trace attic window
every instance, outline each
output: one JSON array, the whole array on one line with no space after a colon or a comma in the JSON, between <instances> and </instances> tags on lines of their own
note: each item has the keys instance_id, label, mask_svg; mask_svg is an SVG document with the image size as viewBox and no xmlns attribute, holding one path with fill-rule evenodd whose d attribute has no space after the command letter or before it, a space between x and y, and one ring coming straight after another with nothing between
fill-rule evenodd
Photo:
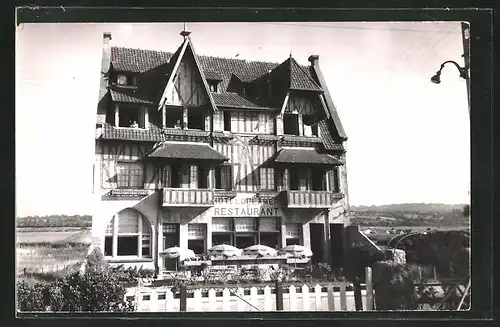
<instances>
[{"instance_id":1,"label":"attic window","mask_svg":"<svg viewBox=\"0 0 500 327\"><path fill-rule=\"evenodd\" d=\"M120 85L127 85L127 80L128 80L126 75L124 74L119 74L117 77L117 84Z\"/></svg>"},{"instance_id":2,"label":"attic window","mask_svg":"<svg viewBox=\"0 0 500 327\"><path fill-rule=\"evenodd\" d=\"M118 74L117 77L116 83L121 86L136 86L137 84L137 76L129 76L125 74Z\"/></svg>"},{"instance_id":3,"label":"attic window","mask_svg":"<svg viewBox=\"0 0 500 327\"><path fill-rule=\"evenodd\" d=\"M218 93L218 81L210 80L208 82L210 91L213 92Z\"/></svg>"}]
</instances>

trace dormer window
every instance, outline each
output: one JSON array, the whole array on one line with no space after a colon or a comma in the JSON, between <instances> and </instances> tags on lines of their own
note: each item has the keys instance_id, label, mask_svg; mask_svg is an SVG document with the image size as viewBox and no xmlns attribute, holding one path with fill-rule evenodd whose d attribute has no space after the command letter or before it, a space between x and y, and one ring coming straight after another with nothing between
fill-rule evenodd
<instances>
[{"instance_id":1,"label":"dormer window","mask_svg":"<svg viewBox=\"0 0 500 327\"><path fill-rule=\"evenodd\" d=\"M117 75L116 80L116 84L122 86L137 86L137 76L132 76L121 73Z\"/></svg>"},{"instance_id":2,"label":"dormer window","mask_svg":"<svg viewBox=\"0 0 500 327\"><path fill-rule=\"evenodd\" d=\"M209 88L211 92L218 93L218 85L219 81L210 80L206 81L208 82Z\"/></svg>"},{"instance_id":3,"label":"dormer window","mask_svg":"<svg viewBox=\"0 0 500 327\"><path fill-rule=\"evenodd\" d=\"M127 82L128 79L126 75L124 74L119 74L117 77L117 84L120 85L128 85Z\"/></svg>"}]
</instances>

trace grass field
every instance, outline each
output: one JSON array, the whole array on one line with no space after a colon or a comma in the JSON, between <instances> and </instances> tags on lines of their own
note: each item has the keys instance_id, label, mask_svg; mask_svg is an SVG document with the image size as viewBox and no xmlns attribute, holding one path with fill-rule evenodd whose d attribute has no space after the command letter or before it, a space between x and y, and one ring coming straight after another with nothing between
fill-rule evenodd
<instances>
[{"instance_id":1,"label":"grass field","mask_svg":"<svg viewBox=\"0 0 500 327\"><path fill-rule=\"evenodd\" d=\"M19 228L16 234L17 243L16 252L16 270L18 274L38 274L51 273L68 269L72 269L84 260L91 242L91 234L90 230L77 228L72 230L48 228L43 230Z\"/></svg>"}]
</instances>

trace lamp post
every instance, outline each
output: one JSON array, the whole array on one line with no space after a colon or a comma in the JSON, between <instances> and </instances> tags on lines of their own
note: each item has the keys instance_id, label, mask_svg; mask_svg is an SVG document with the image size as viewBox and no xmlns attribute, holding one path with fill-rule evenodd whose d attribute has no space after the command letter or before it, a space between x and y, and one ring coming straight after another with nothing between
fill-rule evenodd
<instances>
[{"instance_id":1,"label":"lamp post","mask_svg":"<svg viewBox=\"0 0 500 327\"><path fill-rule=\"evenodd\" d=\"M440 76L442 70L446 64L451 63L455 65L458 70L460 75L466 82L467 94L469 114L470 115L471 106L470 89L470 75L469 77L470 59L469 49L470 41L470 26L466 23L461 23L462 35L463 50L464 52L462 56L464 59L465 66L461 67L457 62L453 61L446 61L442 64L440 68L436 73L431 79L431 82L438 84L441 82Z\"/></svg>"},{"instance_id":2,"label":"lamp post","mask_svg":"<svg viewBox=\"0 0 500 327\"><path fill-rule=\"evenodd\" d=\"M435 75L431 77L431 82L436 84L440 84L441 82L441 72L445 65L449 63L453 64L458 70L461 78L465 79L467 84L467 92L468 102L469 116L470 114L470 97L469 82L469 78L468 69L465 67L461 67L458 63L454 61L449 60L442 63L439 70L437 71Z\"/></svg>"}]
</instances>

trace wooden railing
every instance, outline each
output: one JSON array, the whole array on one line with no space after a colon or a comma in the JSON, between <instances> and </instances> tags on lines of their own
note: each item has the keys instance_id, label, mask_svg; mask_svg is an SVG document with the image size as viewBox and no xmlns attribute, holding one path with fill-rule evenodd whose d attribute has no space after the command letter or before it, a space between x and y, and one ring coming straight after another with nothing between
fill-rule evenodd
<instances>
[{"instance_id":1,"label":"wooden railing","mask_svg":"<svg viewBox=\"0 0 500 327\"><path fill-rule=\"evenodd\" d=\"M328 191L310 191L288 190L283 191L281 196L288 208L327 208L333 206L335 200L341 198L341 194Z\"/></svg>"},{"instance_id":2,"label":"wooden railing","mask_svg":"<svg viewBox=\"0 0 500 327\"><path fill-rule=\"evenodd\" d=\"M208 207L214 205L214 193L213 189L186 189L164 188L163 193L162 206L191 206Z\"/></svg>"}]
</instances>

